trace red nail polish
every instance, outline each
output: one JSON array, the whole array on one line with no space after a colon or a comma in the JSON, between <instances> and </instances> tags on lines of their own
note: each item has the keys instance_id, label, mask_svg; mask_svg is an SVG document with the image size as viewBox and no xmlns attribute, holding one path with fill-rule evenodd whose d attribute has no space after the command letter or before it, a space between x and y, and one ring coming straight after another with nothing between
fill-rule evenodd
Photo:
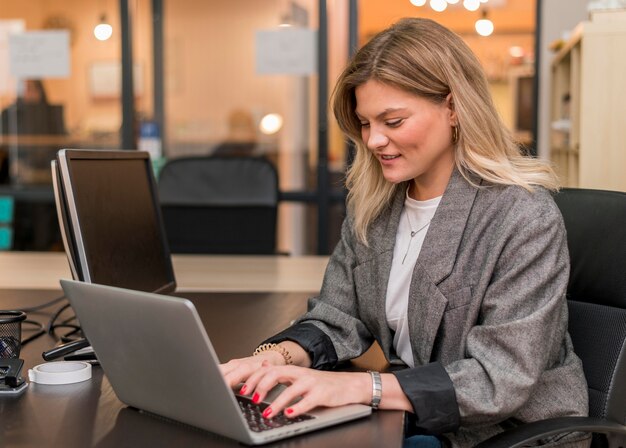
<instances>
[{"instance_id":1,"label":"red nail polish","mask_svg":"<svg viewBox=\"0 0 626 448\"><path fill-rule=\"evenodd\" d=\"M247 388L248 387L244 384L241 388L239 392L239 394L244 395L246 392Z\"/></svg>"},{"instance_id":2,"label":"red nail polish","mask_svg":"<svg viewBox=\"0 0 626 448\"><path fill-rule=\"evenodd\" d=\"M272 412L271 408L269 407L263 411L262 416L267 419L270 415Z\"/></svg>"},{"instance_id":3,"label":"red nail polish","mask_svg":"<svg viewBox=\"0 0 626 448\"><path fill-rule=\"evenodd\" d=\"M294 412L292 408L287 408L285 411L285 413L289 415L293 413Z\"/></svg>"},{"instance_id":4,"label":"red nail polish","mask_svg":"<svg viewBox=\"0 0 626 448\"><path fill-rule=\"evenodd\" d=\"M253 403L255 403L255 404L259 402L260 401L260 397L258 393L255 393L252 398Z\"/></svg>"}]
</instances>

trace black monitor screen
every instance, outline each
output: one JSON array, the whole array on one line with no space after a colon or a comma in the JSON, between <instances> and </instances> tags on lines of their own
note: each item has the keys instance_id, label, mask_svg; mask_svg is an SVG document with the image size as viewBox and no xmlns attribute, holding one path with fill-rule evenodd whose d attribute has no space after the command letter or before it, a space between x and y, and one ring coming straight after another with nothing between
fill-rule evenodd
<instances>
[{"instance_id":1,"label":"black monitor screen","mask_svg":"<svg viewBox=\"0 0 626 448\"><path fill-rule=\"evenodd\" d=\"M164 233L150 160L146 153L134 151L77 151L65 150L59 160L69 215L70 227L76 242L77 262L80 266L84 281L144 291L169 292L174 289L175 284L169 251Z\"/></svg>"}]
</instances>

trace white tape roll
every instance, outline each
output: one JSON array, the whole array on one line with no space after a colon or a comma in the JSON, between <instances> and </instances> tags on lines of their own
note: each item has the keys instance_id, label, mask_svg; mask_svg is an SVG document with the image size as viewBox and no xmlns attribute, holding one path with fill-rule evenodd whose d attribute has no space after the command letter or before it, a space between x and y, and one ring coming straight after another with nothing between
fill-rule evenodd
<instances>
[{"instance_id":1,"label":"white tape roll","mask_svg":"<svg viewBox=\"0 0 626 448\"><path fill-rule=\"evenodd\" d=\"M92 369L91 364L85 362L73 361L58 361L38 365L32 369L28 369L28 375L31 382L42 384L54 385L76 383L90 379L92 375Z\"/></svg>"}]
</instances>

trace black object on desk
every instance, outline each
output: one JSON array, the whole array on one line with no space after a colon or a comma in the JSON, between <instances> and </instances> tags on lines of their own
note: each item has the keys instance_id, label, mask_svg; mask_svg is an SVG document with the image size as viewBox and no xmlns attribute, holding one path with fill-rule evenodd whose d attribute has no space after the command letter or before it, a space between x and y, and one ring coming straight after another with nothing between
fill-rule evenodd
<instances>
[{"instance_id":1,"label":"black object on desk","mask_svg":"<svg viewBox=\"0 0 626 448\"><path fill-rule=\"evenodd\" d=\"M50 361L56 359L74 352L78 350L89 346L90 345L87 339L83 338L77 340L66 343L53 348L42 353L43 360Z\"/></svg>"},{"instance_id":2,"label":"black object on desk","mask_svg":"<svg viewBox=\"0 0 626 448\"><path fill-rule=\"evenodd\" d=\"M18 358L9 358L5 359L0 359L0 395L18 395L24 391L27 385L22 377L20 376L24 361Z\"/></svg>"}]
</instances>

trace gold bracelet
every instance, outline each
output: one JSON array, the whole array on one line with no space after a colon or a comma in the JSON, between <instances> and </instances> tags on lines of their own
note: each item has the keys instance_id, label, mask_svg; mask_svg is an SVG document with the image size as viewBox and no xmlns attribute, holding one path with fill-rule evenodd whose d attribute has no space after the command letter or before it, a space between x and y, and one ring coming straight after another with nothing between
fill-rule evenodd
<instances>
[{"instance_id":1,"label":"gold bracelet","mask_svg":"<svg viewBox=\"0 0 626 448\"><path fill-rule=\"evenodd\" d=\"M253 356L259 355L261 353L267 351L276 351L282 355L287 365L293 364L291 357L288 351L284 347L274 343L267 343L261 345L254 350Z\"/></svg>"}]
</instances>

